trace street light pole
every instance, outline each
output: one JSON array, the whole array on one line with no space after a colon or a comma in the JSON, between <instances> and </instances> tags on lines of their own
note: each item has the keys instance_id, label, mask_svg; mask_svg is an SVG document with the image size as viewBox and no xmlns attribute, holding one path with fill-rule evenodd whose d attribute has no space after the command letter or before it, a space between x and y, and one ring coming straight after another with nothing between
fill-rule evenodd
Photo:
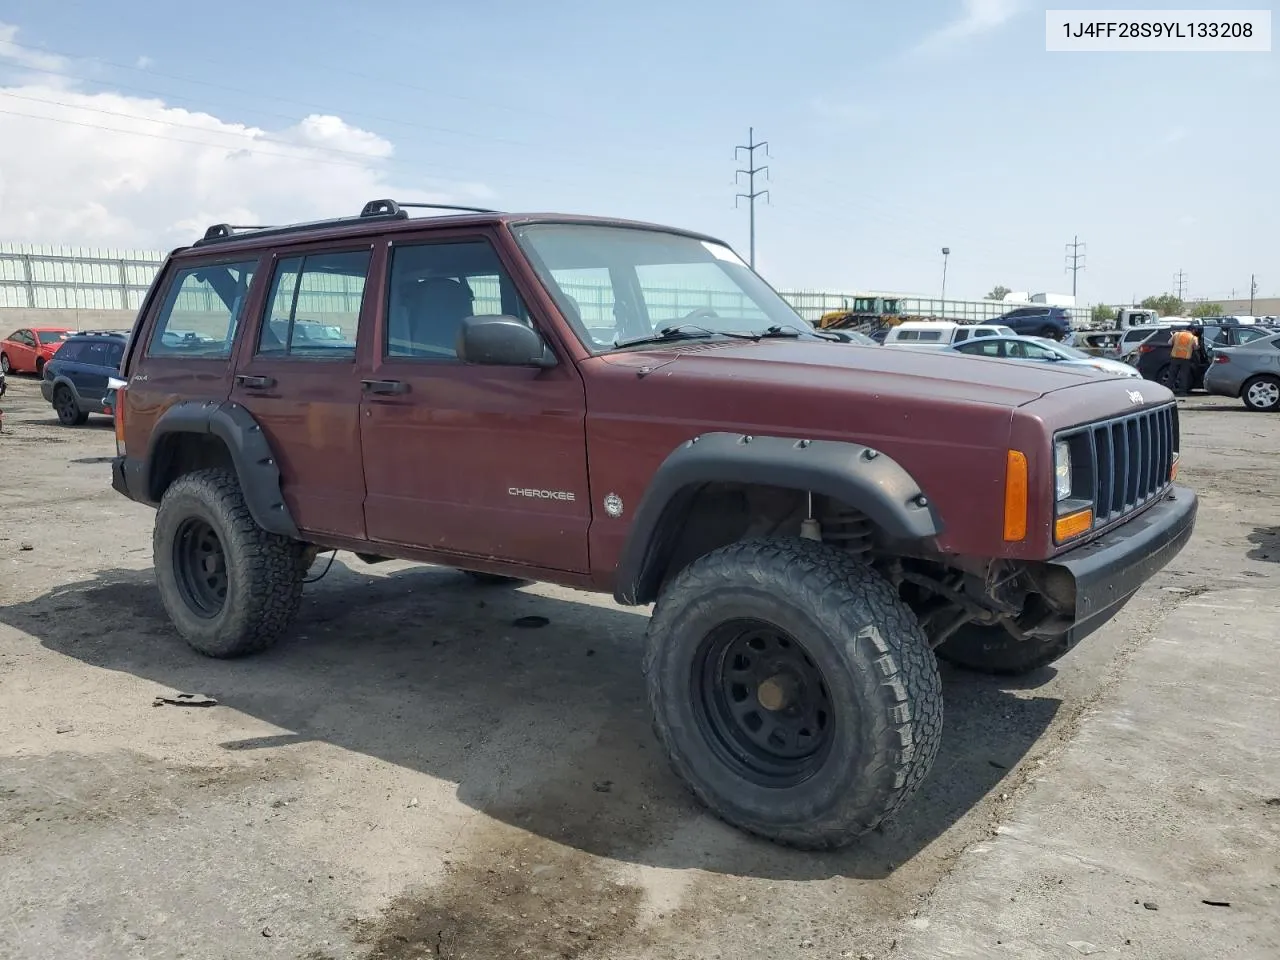
<instances>
[{"instance_id":1,"label":"street light pole","mask_svg":"<svg viewBox=\"0 0 1280 960\"><path fill-rule=\"evenodd\" d=\"M945 314L945 296L946 284L947 264L950 251L950 247L942 247L941 251L944 258L943 264L942 281L941 298L943 302L942 310Z\"/></svg>"}]
</instances>

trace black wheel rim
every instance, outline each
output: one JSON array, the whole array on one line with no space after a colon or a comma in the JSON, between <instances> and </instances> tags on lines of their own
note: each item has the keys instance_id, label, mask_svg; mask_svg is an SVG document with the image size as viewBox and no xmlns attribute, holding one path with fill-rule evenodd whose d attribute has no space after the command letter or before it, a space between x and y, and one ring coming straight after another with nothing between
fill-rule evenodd
<instances>
[{"instance_id":1,"label":"black wheel rim","mask_svg":"<svg viewBox=\"0 0 1280 960\"><path fill-rule=\"evenodd\" d=\"M69 392L65 389L60 389L55 396L55 408L59 418L65 422L69 422L75 419L76 413L74 402Z\"/></svg>"},{"instance_id":2,"label":"black wheel rim","mask_svg":"<svg viewBox=\"0 0 1280 960\"><path fill-rule=\"evenodd\" d=\"M199 518L189 518L180 525L174 541L173 558L178 588L188 606L198 615L207 618L214 618L225 605L228 589L228 578L225 553L216 532L210 524Z\"/></svg>"},{"instance_id":3,"label":"black wheel rim","mask_svg":"<svg viewBox=\"0 0 1280 960\"><path fill-rule=\"evenodd\" d=\"M828 686L815 661L797 640L773 625L757 620L734 620L721 625L706 635L697 654L692 694L699 727L719 758L740 776L759 786L792 787L814 775L826 760L834 733L835 718Z\"/></svg>"}]
</instances>

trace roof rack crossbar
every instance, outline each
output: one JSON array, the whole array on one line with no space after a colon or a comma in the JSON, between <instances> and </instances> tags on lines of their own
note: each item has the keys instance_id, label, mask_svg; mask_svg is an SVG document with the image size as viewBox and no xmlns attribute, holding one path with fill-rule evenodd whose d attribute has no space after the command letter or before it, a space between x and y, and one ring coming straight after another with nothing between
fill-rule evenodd
<instances>
[{"instance_id":1,"label":"roof rack crossbar","mask_svg":"<svg viewBox=\"0 0 1280 960\"><path fill-rule=\"evenodd\" d=\"M357 222L371 222L401 220L408 219L409 215L405 208L418 208L482 214L495 214L501 211L478 207L442 204L400 202L389 199L380 199L366 202L357 217L345 217L281 226L240 226L228 224L215 224L207 229L202 239L195 242L195 247L241 238L244 232L249 232L256 236L266 236L290 234L324 229Z\"/></svg>"}]
</instances>

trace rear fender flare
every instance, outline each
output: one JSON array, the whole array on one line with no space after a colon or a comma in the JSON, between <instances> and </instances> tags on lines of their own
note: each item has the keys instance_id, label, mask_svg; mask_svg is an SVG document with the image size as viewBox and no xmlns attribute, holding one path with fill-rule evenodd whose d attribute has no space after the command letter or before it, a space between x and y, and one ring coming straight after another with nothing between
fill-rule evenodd
<instances>
[{"instance_id":1,"label":"rear fender flare","mask_svg":"<svg viewBox=\"0 0 1280 960\"><path fill-rule=\"evenodd\" d=\"M268 532L299 540L299 532L283 496L278 462L260 425L242 405L232 402L204 401L185 401L170 406L154 425L146 463L147 491L152 502L158 502L162 493L160 469L163 465L156 455L166 437L182 433L212 435L221 440L229 452L247 505L255 521Z\"/></svg>"},{"instance_id":2,"label":"rear fender flare","mask_svg":"<svg viewBox=\"0 0 1280 960\"><path fill-rule=\"evenodd\" d=\"M886 454L856 443L719 433L699 435L672 451L656 471L639 506L617 567L614 597L620 603L634 606L655 600L665 567L691 502L704 484L719 482L756 484L796 489L830 497L863 512L891 541L914 542L930 540L942 532L942 524L933 506L907 470Z\"/></svg>"}]
</instances>

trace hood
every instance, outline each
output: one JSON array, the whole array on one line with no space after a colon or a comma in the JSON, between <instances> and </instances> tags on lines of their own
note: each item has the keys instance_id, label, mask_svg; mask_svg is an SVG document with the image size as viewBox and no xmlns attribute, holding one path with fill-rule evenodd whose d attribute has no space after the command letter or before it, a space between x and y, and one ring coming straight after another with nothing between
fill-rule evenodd
<instances>
[{"instance_id":1,"label":"hood","mask_svg":"<svg viewBox=\"0 0 1280 960\"><path fill-rule=\"evenodd\" d=\"M1011 409L1034 401L1049 393L1096 380L1096 374L1087 369L1046 368L1038 364L966 356L953 351L914 350L808 340L768 340L757 342L694 342L664 346L658 349L607 354L598 358L613 366L653 371L649 375L756 385L762 395L779 388L822 393L844 392L882 399L897 397L941 403L956 402Z\"/></svg>"}]
</instances>

